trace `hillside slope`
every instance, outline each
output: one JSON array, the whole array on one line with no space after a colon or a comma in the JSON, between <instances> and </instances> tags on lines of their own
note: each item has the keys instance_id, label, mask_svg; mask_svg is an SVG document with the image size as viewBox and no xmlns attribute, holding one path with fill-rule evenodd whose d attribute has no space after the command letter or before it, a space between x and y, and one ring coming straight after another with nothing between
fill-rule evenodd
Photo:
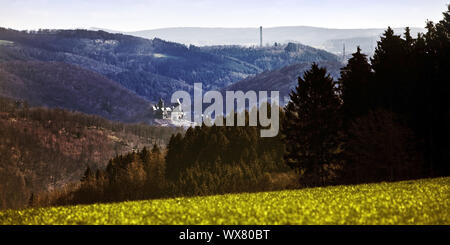
<instances>
[{"instance_id":1,"label":"hillside slope","mask_svg":"<svg viewBox=\"0 0 450 245\"><path fill-rule=\"evenodd\" d=\"M250 77L235 83L223 89L222 91L242 91L246 92L250 90L255 91L280 91L280 104L286 103L289 98L290 91L294 89L297 84L298 77L301 77L306 70L310 69L311 65L308 63L301 63L284 67L276 70L264 72L255 76ZM327 70L333 78L337 79L339 76L340 69L342 65L340 62L318 62L319 66L327 68Z\"/></svg>"},{"instance_id":2,"label":"hillside slope","mask_svg":"<svg viewBox=\"0 0 450 245\"><path fill-rule=\"evenodd\" d=\"M76 66L58 62L18 61L0 63L0 96L8 97L29 102L33 106L45 106L53 108L56 107L79 111L85 113L98 115L113 120L117 120L125 122L150 122L153 116L149 102L112 81L97 73Z\"/></svg>"}]
</instances>

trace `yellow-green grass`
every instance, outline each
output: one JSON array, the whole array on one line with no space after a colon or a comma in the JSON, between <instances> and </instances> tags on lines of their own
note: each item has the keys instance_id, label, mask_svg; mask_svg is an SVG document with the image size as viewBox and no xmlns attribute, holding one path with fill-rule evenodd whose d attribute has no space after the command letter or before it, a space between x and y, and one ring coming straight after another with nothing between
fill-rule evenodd
<instances>
[{"instance_id":1,"label":"yellow-green grass","mask_svg":"<svg viewBox=\"0 0 450 245\"><path fill-rule=\"evenodd\" d=\"M450 177L427 179L389 183L366 184L350 186L339 186L270 192L221 195L202 197L163 199L159 200L135 201L107 204L82 205L63 207L38 208L22 210L7 210L0 213L0 224L223 224L227 225L236 224L371 224L381 224L385 225L394 224L450 224Z\"/></svg>"}]
</instances>

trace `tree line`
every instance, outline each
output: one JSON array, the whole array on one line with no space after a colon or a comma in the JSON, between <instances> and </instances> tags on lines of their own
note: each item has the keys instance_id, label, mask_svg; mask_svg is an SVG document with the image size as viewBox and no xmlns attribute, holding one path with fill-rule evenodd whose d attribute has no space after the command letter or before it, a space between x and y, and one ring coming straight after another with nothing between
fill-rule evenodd
<instances>
[{"instance_id":1,"label":"tree line","mask_svg":"<svg viewBox=\"0 0 450 245\"><path fill-rule=\"evenodd\" d=\"M326 70L314 64L298 81L298 85L290 95L291 100L286 108L283 133L287 149L285 156L286 163L301 171L301 180L312 185L324 185L330 182L343 183L357 183L379 181L391 181L412 178L449 175L449 81L448 72L450 68L450 6L449 11L445 12L443 20L435 24L431 22L427 22L427 32L414 37L410 36L410 29L406 28L403 36L395 35L391 28L387 29L378 43L373 57L369 61L359 47L341 71L341 78L336 82L327 74ZM337 177L333 178L333 173L337 173Z\"/></svg>"},{"instance_id":2,"label":"tree line","mask_svg":"<svg viewBox=\"0 0 450 245\"><path fill-rule=\"evenodd\" d=\"M188 129L184 134L178 133L172 135L165 149L161 149L157 144L150 151L146 148L123 155L118 155L110 160L105 168L94 169L88 166L78 184L70 185L56 191L33 196L30 205L34 206L105 202L181 196L190 196L259 191L279 190L289 188L295 188L297 184L295 172L283 163L284 145L280 136L272 138L259 138L259 127L221 127L215 126L211 127L204 125ZM247 122L250 114L245 110L245 115ZM270 105L265 104L270 112ZM234 120L238 120L236 112Z\"/></svg>"}]
</instances>

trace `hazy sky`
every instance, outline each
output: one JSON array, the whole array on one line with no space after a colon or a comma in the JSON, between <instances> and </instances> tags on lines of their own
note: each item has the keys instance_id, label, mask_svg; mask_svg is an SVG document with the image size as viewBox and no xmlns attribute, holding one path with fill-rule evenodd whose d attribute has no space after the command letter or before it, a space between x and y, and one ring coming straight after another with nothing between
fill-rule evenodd
<instances>
[{"instance_id":1,"label":"hazy sky","mask_svg":"<svg viewBox=\"0 0 450 245\"><path fill-rule=\"evenodd\" d=\"M168 27L256 27L261 25L265 27L306 25L311 26L337 28L368 28L377 27L384 28L388 26L397 27L411 26L416 27L424 27L427 19L434 21L442 20L442 14L449 4L450 0L226 0L90 0L0 0L0 26L17 29L60 28L66 29L98 27L124 31L132 31Z\"/></svg>"}]
</instances>

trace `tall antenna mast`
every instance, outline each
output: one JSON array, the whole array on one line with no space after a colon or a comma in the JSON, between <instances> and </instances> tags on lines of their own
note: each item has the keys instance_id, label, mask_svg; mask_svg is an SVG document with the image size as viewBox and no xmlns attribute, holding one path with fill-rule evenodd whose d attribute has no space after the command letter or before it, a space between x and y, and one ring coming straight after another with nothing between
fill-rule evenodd
<instances>
[{"instance_id":1,"label":"tall antenna mast","mask_svg":"<svg viewBox=\"0 0 450 245\"><path fill-rule=\"evenodd\" d=\"M345 62L346 55L345 52L345 43L343 43L343 62Z\"/></svg>"},{"instance_id":2,"label":"tall antenna mast","mask_svg":"<svg viewBox=\"0 0 450 245\"><path fill-rule=\"evenodd\" d=\"M262 30L262 26L260 26L260 47L264 46L263 45L263 41Z\"/></svg>"}]
</instances>

